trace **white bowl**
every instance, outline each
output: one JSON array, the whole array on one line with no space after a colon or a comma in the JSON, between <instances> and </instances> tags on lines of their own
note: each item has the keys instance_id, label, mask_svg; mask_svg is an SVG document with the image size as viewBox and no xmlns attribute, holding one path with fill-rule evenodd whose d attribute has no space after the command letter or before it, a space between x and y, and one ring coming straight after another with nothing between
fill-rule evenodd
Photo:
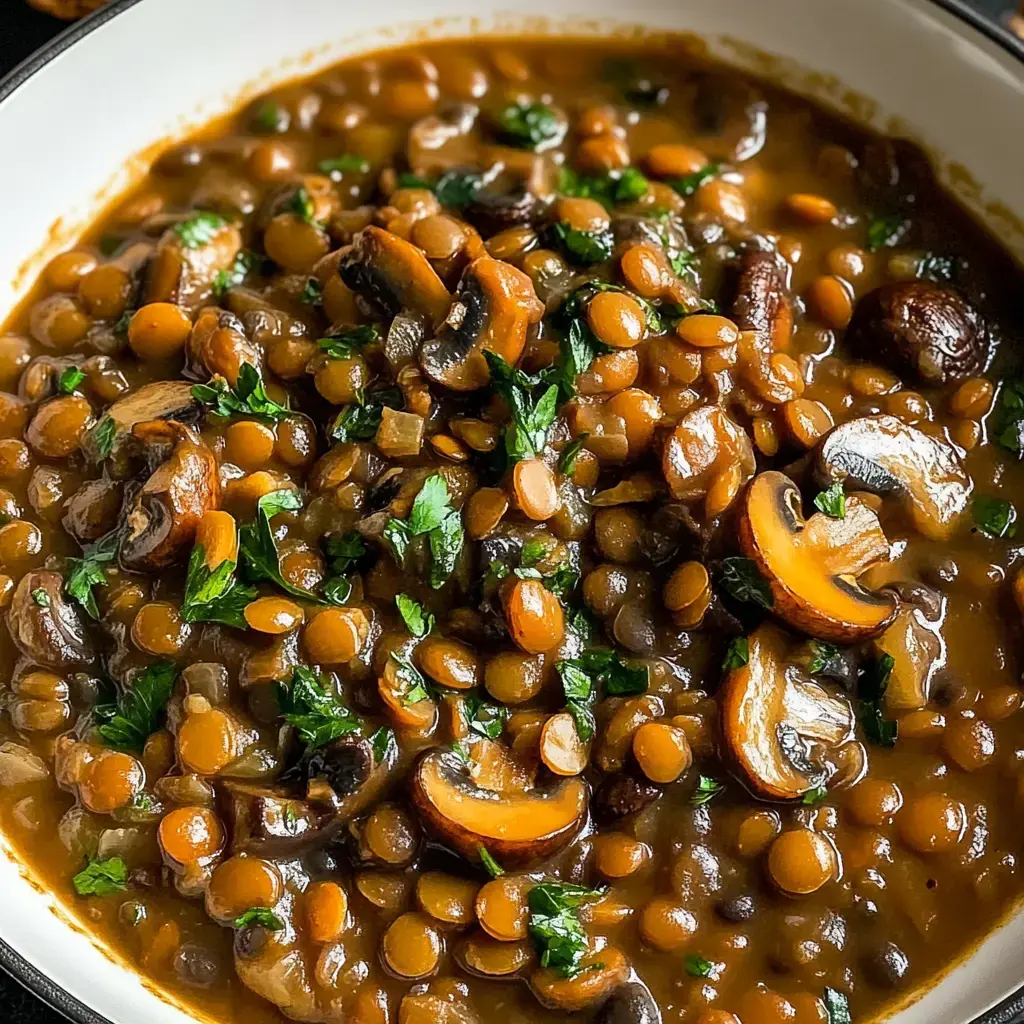
<instances>
[{"instance_id":1,"label":"white bowl","mask_svg":"<svg viewBox=\"0 0 1024 1024\"><path fill-rule=\"evenodd\" d=\"M111 196L145 171L147 161L134 155L231 107L242 97L303 73L311 73L351 53L412 38L523 31L601 35L630 24L696 32L726 60L757 67L759 59L743 42L774 56L773 74L841 110L850 92L875 102L859 109L876 127L911 134L939 156L961 196L1019 256L1024 254L1024 234L1015 216L1024 212L1024 48L985 24L958 0L633 0L627 8L618 0L515 0L512 14L494 0L433 0L429 6L411 0L372 3L337 0L120 0L70 30L0 84L0 139L5 140L0 168L0 196L5 197L0 250L0 318L23 296L44 260L70 242ZM71 928L67 913L31 882L25 868L0 852L0 964L71 1018L84 1024L184 1024L193 1018L102 952L83 928ZM892 1017L893 1024L1010 1024L1024 1005L1024 996L1013 995L1024 980L1024 915L1016 916L918 1002Z\"/></svg>"}]
</instances>

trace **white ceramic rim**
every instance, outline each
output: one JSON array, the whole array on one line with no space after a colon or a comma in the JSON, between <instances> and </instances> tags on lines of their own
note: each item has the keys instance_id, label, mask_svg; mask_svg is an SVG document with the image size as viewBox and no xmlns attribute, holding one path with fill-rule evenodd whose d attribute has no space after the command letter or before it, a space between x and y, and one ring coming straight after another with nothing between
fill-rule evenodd
<instances>
[{"instance_id":1,"label":"white ceramic rim","mask_svg":"<svg viewBox=\"0 0 1024 1024\"><path fill-rule=\"evenodd\" d=\"M59 986L0 938L0 968L51 1008L77 1024L111 1024L110 1020ZM67 28L30 56L0 80L0 103L62 53L123 12L136 5L141 0L113 0L109 4ZM964 0L926 0L965 24L969 31L976 33L1024 64L1024 43L1008 30L975 10ZM970 1024L1024 1024L1024 983L1019 988L974 1020Z\"/></svg>"}]
</instances>

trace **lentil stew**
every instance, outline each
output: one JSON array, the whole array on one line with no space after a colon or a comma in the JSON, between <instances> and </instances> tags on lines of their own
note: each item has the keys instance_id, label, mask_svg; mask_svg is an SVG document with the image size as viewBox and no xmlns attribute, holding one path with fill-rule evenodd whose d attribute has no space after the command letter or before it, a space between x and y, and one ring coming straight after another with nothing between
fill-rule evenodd
<instances>
[{"instance_id":1,"label":"lentil stew","mask_svg":"<svg viewBox=\"0 0 1024 1024\"><path fill-rule=\"evenodd\" d=\"M1018 654L1024 599L1014 500L1024 482L1024 380L1018 373L1020 271L941 190L924 155L909 143L872 136L779 89L699 59L682 40L637 46L537 39L438 43L369 55L277 90L155 159L147 179L46 272L0 333L0 709L0 824L28 865L132 966L215 1020L432 1024L579 1019L608 1024L864 1024L919 993L1004 919L1021 897L1024 726Z\"/></svg>"}]
</instances>

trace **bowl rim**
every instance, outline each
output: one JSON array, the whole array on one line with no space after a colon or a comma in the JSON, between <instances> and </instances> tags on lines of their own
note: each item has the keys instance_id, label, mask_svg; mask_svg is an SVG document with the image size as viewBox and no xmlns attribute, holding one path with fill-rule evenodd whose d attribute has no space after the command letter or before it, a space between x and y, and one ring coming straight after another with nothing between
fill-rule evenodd
<instances>
[{"instance_id":1,"label":"bowl rim","mask_svg":"<svg viewBox=\"0 0 1024 1024\"><path fill-rule=\"evenodd\" d=\"M111 2L64 29L0 79L0 102L6 99L62 53L123 12L138 4L142 0L111 0ZM76 1024L113 1024L110 1020L56 984L5 941L0 940L0 968L50 1008ZM998 22L971 7L968 0L927 0L933 5L943 10L1024 64L1024 41ZM1018 988L970 1024L1024 1024L1024 983Z\"/></svg>"}]
</instances>

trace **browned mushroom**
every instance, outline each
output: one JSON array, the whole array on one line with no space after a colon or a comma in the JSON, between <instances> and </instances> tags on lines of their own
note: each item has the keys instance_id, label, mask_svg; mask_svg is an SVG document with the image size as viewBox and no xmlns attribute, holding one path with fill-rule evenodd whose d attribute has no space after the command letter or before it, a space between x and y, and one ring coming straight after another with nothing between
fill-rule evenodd
<instances>
[{"instance_id":1,"label":"browned mushroom","mask_svg":"<svg viewBox=\"0 0 1024 1024\"><path fill-rule=\"evenodd\" d=\"M205 382L212 376L221 375L232 385L236 382L241 364L248 363L259 370L263 362L263 353L260 347L246 336L242 321L235 315L217 307L209 307L201 310L194 323L186 348L186 374L197 380Z\"/></svg>"},{"instance_id":2,"label":"browned mushroom","mask_svg":"<svg viewBox=\"0 0 1024 1024\"><path fill-rule=\"evenodd\" d=\"M162 236L148 268L144 294L145 302L168 301L193 310L213 296L215 279L219 271L230 271L242 246L241 235L237 227L218 215L210 213L198 213L170 228Z\"/></svg>"},{"instance_id":3,"label":"browned mushroom","mask_svg":"<svg viewBox=\"0 0 1024 1024\"><path fill-rule=\"evenodd\" d=\"M766 142L768 104L763 94L752 84L734 75L712 71L703 74L697 79L694 97L694 114L702 148L719 158L734 161L744 161L756 155Z\"/></svg>"},{"instance_id":4,"label":"browned mushroom","mask_svg":"<svg viewBox=\"0 0 1024 1024\"><path fill-rule=\"evenodd\" d=\"M873 642L875 652L892 657L893 661L885 694L885 704L889 709L910 710L924 707L930 698L933 680L945 663L945 642L939 628L944 617L944 600L940 595L922 584L896 584L904 605L891 626Z\"/></svg>"},{"instance_id":5,"label":"browned mushroom","mask_svg":"<svg viewBox=\"0 0 1024 1024\"><path fill-rule=\"evenodd\" d=\"M660 797L663 789L645 778L623 772L617 772L606 776L598 786L591 802L591 810L596 820L603 824L616 823L638 813Z\"/></svg>"},{"instance_id":6,"label":"browned mushroom","mask_svg":"<svg viewBox=\"0 0 1024 1024\"><path fill-rule=\"evenodd\" d=\"M405 309L424 316L434 325L440 324L448 314L451 303L451 296L423 253L409 242L379 227L371 226L356 235L352 245L338 261L339 273L346 285L365 299L387 316L395 316Z\"/></svg>"},{"instance_id":7,"label":"browned mushroom","mask_svg":"<svg viewBox=\"0 0 1024 1024\"><path fill-rule=\"evenodd\" d=\"M423 178L429 178L457 167L472 166L477 163L477 142L471 134L479 112L475 104L455 103L420 119L409 130L407 148L407 160L412 173Z\"/></svg>"},{"instance_id":8,"label":"browned mushroom","mask_svg":"<svg viewBox=\"0 0 1024 1024\"><path fill-rule=\"evenodd\" d=\"M115 528L123 497L123 485L105 475L84 483L65 503L66 512L62 520L65 529L82 544L97 540Z\"/></svg>"},{"instance_id":9,"label":"browned mushroom","mask_svg":"<svg viewBox=\"0 0 1024 1024\"><path fill-rule=\"evenodd\" d=\"M223 817L231 836L231 853L257 853L262 856L288 855L307 848L320 838L320 828L325 815L324 808L316 808L307 801L293 796L285 791L258 785L225 780L218 789Z\"/></svg>"},{"instance_id":10,"label":"browned mushroom","mask_svg":"<svg viewBox=\"0 0 1024 1024\"><path fill-rule=\"evenodd\" d=\"M916 529L925 536L937 540L946 539L951 534L967 510L973 486L953 448L942 440L907 424L895 416L879 415L851 420L831 430L819 445L815 473L823 487L835 481L882 496L892 496L901 501Z\"/></svg>"},{"instance_id":11,"label":"browned mushroom","mask_svg":"<svg viewBox=\"0 0 1024 1024\"><path fill-rule=\"evenodd\" d=\"M157 420L134 425L133 437L145 444L149 453L164 453L170 445L170 451L142 487L128 513L120 551L120 562L127 571L156 572L176 562L191 549L199 521L204 513L219 506L220 492L217 461L211 451L192 428L173 421Z\"/></svg>"},{"instance_id":12,"label":"browned mushroom","mask_svg":"<svg viewBox=\"0 0 1024 1024\"><path fill-rule=\"evenodd\" d=\"M854 736L854 715L847 699L834 695L786 662L791 639L775 625L766 622L748 638L748 663L729 672L719 693L723 746L755 794L766 799L795 800L826 781L833 771L827 756Z\"/></svg>"},{"instance_id":13,"label":"browned mushroom","mask_svg":"<svg viewBox=\"0 0 1024 1024\"><path fill-rule=\"evenodd\" d=\"M859 358L884 365L921 383L937 385L971 376L984 367L991 346L988 328L982 315L958 290L926 281L908 281L884 285L866 294L858 301L845 336L852 353Z\"/></svg>"},{"instance_id":14,"label":"browned mushroom","mask_svg":"<svg viewBox=\"0 0 1024 1024\"><path fill-rule=\"evenodd\" d=\"M471 779L463 762L453 752L434 750L424 754L417 763L410 784L410 796L425 826L446 844L468 859L477 861L482 846L502 864L516 866L548 858L567 846L585 822L589 790L588 784L578 777L566 778L550 790L500 791L485 789Z\"/></svg>"},{"instance_id":15,"label":"browned mushroom","mask_svg":"<svg viewBox=\"0 0 1024 1024\"><path fill-rule=\"evenodd\" d=\"M94 660L95 652L78 607L66 599L63 591L64 581L59 574L47 571L35 571L23 576L13 595L7 615L8 629L20 652L34 663L58 671L86 665Z\"/></svg>"},{"instance_id":16,"label":"browned mushroom","mask_svg":"<svg viewBox=\"0 0 1024 1024\"><path fill-rule=\"evenodd\" d=\"M472 390L488 384L489 372L482 351L486 349L495 353L512 365L517 362L525 346L528 327L540 320L544 311L529 277L510 264L488 257L479 257L465 270L449 313L436 338L426 341L420 350L420 363L425 373L433 380L455 390Z\"/></svg>"},{"instance_id":17,"label":"browned mushroom","mask_svg":"<svg viewBox=\"0 0 1024 1024\"><path fill-rule=\"evenodd\" d=\"M820 511L804 521L800 494L795 484L781 472L771 471L757 475L744 498L740 528L740 544L770 585L773 597L773 611L792 626L820 639L849 643L878 635L893 621L899 602L892 592L871 592L857 583L866 568L889 559L889 546L875 512L855 497L846 498L844 518L835 518Z\"/></svg>"}]
</instances>

